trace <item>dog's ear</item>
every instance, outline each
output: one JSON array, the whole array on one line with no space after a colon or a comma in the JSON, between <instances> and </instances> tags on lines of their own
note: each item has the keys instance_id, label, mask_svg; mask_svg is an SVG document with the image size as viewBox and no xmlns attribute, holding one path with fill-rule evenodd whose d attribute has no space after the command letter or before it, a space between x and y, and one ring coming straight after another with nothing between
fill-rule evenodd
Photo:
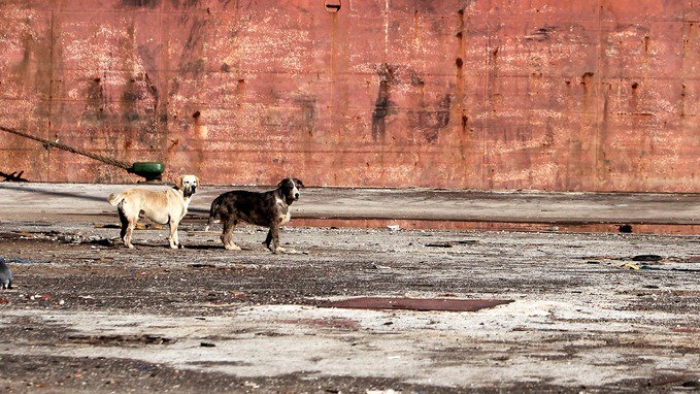
<instances>
[{"instance_id":1,"label":"dog's ear","mask_svg":"<svg viewBox=\"0 0 700 394\"><path fill-rule=\"evenodd\" d=\"M300 179L296 178L293 178L293 180L298 188L303 188L305 187L303 183Z\"/></svg>"},{"instance_id":2,"label":"dog's ear","mask_svg":"<svg viewBox=\"0 0 700 394\"><path fill-rule=\"evenodd\" d=\"M184 187L184 176L179 176L176 181L176 185L177 189L182 190Z\"/></svg>"},{"instance_id":3,"label":"dog's ear","mask_svg":"<svg viewBox=\"0 0 700 394\"><path fill-rule=\"evenodd\" d=\"M195 180L196 182L197 188L201 188L200 178L199 180L198 176L195 176Z\"/></svg>"}]
</instances>

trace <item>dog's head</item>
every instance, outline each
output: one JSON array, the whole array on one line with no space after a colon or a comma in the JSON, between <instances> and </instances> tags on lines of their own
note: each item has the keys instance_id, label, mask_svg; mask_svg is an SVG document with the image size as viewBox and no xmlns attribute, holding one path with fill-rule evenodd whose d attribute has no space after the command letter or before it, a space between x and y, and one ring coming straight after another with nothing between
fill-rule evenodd
<instances>
[{"instance_id":1,"label":"dog's head","mask_svg":"<svg viewBox=\"0 0 700 394\"><path fill-rule=\"evenodd\" d=\"M299 189L304 187L303 183L300 179L296 178L285 178L277 185L278 189L285 200L290 205L295 201L299 199L300 195Z\"/></svg>"},{"instance_id":2,"label":"dog's head","mask_svg":"<svg viewBox=\"0 0 700 394\"><path fill-rule=\"evenodd\" d=\"M183 192L183 197L190 197L195 193L199 183L199 179L194 175L183 175L178 179L176 187Z\"/></svg>"}]
</instances>

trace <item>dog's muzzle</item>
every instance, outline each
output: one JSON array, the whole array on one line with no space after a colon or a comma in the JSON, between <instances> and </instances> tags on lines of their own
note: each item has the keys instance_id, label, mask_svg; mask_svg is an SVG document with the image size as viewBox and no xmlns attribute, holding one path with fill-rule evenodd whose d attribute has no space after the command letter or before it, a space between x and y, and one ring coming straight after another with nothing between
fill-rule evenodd
<instances>
[{"instance_id":1,"label":"dog's muzzle","mask_svg":"<svg viewBox=\"0 0 700 394\"><path fill-rule=\"evenodd\" d=\"M297 200L299 199L300 195L301 194L297 193L295 194L294 195L294 199Z\"/></svg>"}]
</instances>

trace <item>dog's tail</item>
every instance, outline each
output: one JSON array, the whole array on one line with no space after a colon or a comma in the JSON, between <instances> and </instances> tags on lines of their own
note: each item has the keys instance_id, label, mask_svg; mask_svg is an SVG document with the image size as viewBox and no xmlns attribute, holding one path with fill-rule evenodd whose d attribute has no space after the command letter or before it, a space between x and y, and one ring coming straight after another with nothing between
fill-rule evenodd
<instances>
[{"instance_id":1,"label":"dog's tail","mask_svg":"<svg viewBox=\"0 0 700 394\"><path fill-rule=\"evenodd\" d=\"M113 193L108 197L108 201L112 206L116 206L120 204L123 201L124 197L122 193L118 193L118 194Z\"/></svg>"},{"instance_id":2,"label":"dog's tail","mask_svg":"<svg viewBox=\"0 0 700 394\"><path fill-rule=\"evenodd\" d=\"M210 227L216 220L219 215L219 209L221 204L219 198L216 198L212 203L210 209L210 211L208 221L204 230L204 231L208 231Z\"/></svg>"}]
</instances>

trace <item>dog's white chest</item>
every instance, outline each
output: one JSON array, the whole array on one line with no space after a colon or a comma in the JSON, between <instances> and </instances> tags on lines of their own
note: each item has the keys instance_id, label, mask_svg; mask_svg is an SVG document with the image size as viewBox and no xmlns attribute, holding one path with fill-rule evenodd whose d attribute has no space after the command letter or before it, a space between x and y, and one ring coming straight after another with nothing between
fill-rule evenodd
<instances>
[{"instance_id":1,"label":"dog's white chest","mask_svg":"<svg viewBox=\"0 0 700 394\"><path fill-rule=\"evenodd\" d=\"M276 202L278 215L278 220L282 223L280 224L285 224L291 220L291 213L288 205L282 200L278 198L276 198Z\"/></svg>"}]
</instances>

